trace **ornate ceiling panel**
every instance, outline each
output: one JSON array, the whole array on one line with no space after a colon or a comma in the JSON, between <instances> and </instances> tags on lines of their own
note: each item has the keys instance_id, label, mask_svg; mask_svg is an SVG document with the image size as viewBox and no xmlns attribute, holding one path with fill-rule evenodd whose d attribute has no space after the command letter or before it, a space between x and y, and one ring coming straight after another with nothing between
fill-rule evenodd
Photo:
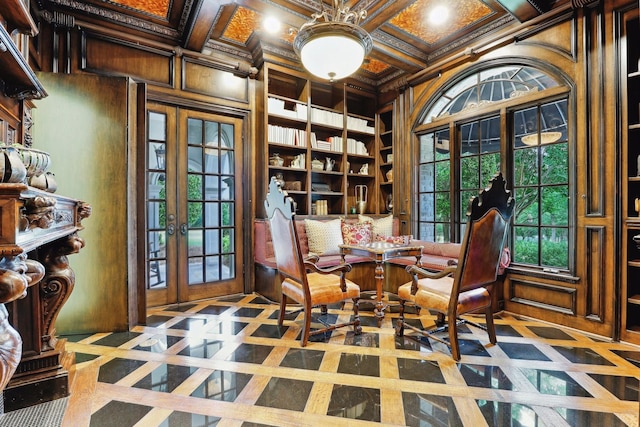
<instances>
[{"instance_id":1,"label":"ornate ceiling panel","mask_svg":"<svg viewBox=\"0 0 640 427\"><path fill-rule=\"evenodd\" d=\"M167 43L191 48L206 53L236 56L239 60L261 62L260 55L266 52L272 53L270 61L279 58L288 63L296 60L292 45L296 30L311 18L312 14L331 7L332 0L238 0L234 1L200 0L36 0L41 8L62 11L74 15L76 19L105 23L113 27L121 27L126 32L137 36L154 37ZM531 10L541 10L541 5L548 10L570 1L563 0L352 0L344 2L353 12L365 8L368 14L361 24L373 37L374 48L355 78L374 86L383 84L400 76L408 76L428 67L431 62L470 46L481 37L494 33L507 26L517 24L522 17L518 12L524 8L529 17ZM446 6L448 13L447 21L439 25L428 22L429 14L438 6ZM269 35L263 28L263 21L272 15L281 21L281 31ZM210 27L209 39L189 40L193 28L201 29Z\"/></svg>"}]
</instances>

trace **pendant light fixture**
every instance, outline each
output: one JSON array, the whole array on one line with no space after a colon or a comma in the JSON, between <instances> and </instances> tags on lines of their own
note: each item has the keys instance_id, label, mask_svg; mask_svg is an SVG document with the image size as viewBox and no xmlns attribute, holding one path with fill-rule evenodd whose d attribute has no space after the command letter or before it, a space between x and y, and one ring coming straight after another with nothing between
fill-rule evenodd
<instances>
[{"instance_id":1,"label":"pendant light fixture","mask_svg":"<svg viewBox=\"0 0 640 427\"><path fill-rule=\"evenodd\" d=\"M366 56L371 52L373 45L372 39L368 33L358 25L367 15L366 11L362 10L355 12L344 6L343 1L334 0L332 9L328 10L323 7L322 12L311 14L311 20L302 25L295 38L293 44L294 50L300 58L305 69L315 76L332 81L344 78L356 72L362 64Z\"/></svg>"}]
</instances>

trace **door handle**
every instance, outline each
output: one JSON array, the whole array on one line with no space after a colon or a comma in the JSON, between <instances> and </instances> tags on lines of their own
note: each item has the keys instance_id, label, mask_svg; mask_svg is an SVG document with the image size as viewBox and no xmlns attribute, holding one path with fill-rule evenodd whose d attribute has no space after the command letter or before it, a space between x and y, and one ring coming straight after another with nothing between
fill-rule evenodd
<instances>
[{"instance_id":1,"label":"door handle","mask_svg":"<svg viewBox=\"0 0 640 427\"><path fill-rule=\"evenodd\" d=\"M182 223L180 227L180 231L182 235L186 235L187 233L187 225L186 223Z\"/></svg>"},{"instance_id":2,"label":"door handle","mask_svg":"<svg viewBox=\"0 0 640 427\"><path fill-rule=\"evenodd\" d=\"M175 224L171 223L167 225L167 234L169 235L173 235L175 232Z\"/></svg>"}]
</instances>

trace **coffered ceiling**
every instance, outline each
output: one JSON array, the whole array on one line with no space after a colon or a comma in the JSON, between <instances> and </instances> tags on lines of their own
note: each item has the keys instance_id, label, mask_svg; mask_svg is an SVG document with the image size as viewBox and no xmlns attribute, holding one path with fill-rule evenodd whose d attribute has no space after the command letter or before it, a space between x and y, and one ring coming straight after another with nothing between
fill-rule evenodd
<instances>
[{"instance_id":1,"label":"coffered ceiling","mask_svg":"<svg viewBox=\"0 0 640 427\"><path fill-rule=\"evenodd\" d=\"M315 13L332 7L332 1L292 0L239 0L235 1L191 0L36 0L40 9L70 15L77 21L88 22L149 39L212 55L222 55L236 58L253 66L260 66L265 59L300 66L292 48L295 31ZM568 0L398 0L394 1L368 0L351 0L343 3L352 10L366 9L367 16L360 24L373 38L374 48L355 78L376 87L398 78L411 75L453 52L462 51L480 38L499 31L505 27L525 22L564 4ZM280 30L272 34L264 30L263 23L267 17L276 17L281 24ZM439 6L443 6L439 15L448 10L448 17L439 23L429 22L429 16Z\"/></svg>"}]
</instances>

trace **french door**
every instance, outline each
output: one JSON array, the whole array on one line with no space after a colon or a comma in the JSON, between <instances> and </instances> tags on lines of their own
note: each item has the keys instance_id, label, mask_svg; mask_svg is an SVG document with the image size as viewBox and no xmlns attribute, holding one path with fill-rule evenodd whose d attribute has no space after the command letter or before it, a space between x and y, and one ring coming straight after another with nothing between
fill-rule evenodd
<instances>
[{"instance_id":1,"label":"french door","mask_svg":"<svg viewBox=\"0 0 640 427\"><path fill-rule=\"evenodd\" d=\"M243 292L242 243L242 119L151 103L148 107L146 155L146 257L147 306L157 306Z\"/></svg>"}]
</instances>

